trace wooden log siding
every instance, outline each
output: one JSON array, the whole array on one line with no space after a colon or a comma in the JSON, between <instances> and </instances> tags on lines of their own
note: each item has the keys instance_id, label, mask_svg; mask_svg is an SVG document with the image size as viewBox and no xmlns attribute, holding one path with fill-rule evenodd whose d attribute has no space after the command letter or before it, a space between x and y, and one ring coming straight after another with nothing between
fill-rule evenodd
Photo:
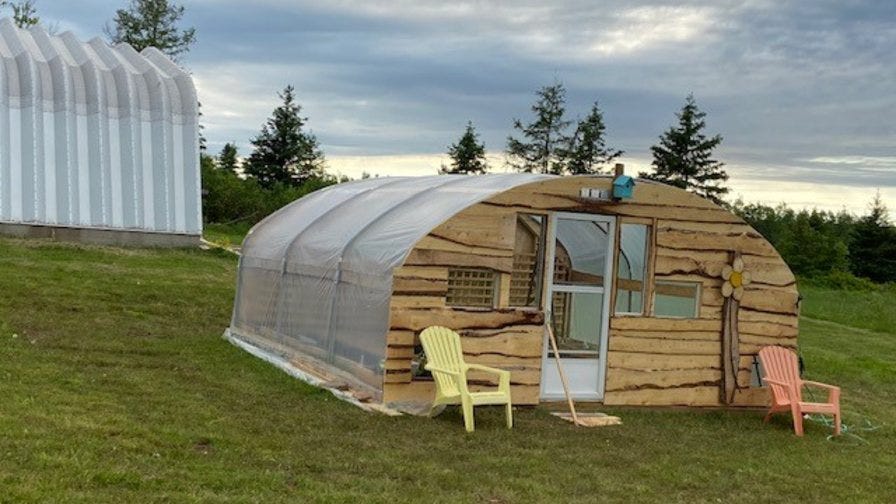
<instances>
[{"instance_id":1,"label":"wooden log siding","mask_svg":"<svg viewBox=\"0 0 896 504\"><path fill-rule=\"evenodd\" d=\"M644 223L652 227L645 313L652 313L654 280L700 283L699 319L676 319L625 315L610 317L605 403L617 405L670 405L719 406L721 378L722 281L720 275L732 252L739 251L752 278L739 307L739 384L750 385L753 357L766 344L795 348L798 334L797 292L795 278L772 246L738 217L708 201L679 190L657 184L639 181L632 200L616 204L582 199L579 195L582 187L609 189L611 178L568 177L518 187L465 210L432 231L416 245L402 267L396 270L388 344L384 400L429 402L433 393L432 382L411 380L410 365L416 334L428 325L445 325L461 332L466 359L511 370L512 391L515 404L538 403L543 339L541 311L507 307L510 291L500 296L498 310L468 309L444 306L448 268L489 268L499 275L501 287L509 290L514 266L515 225L517 212L548 214L554 211L584 212L617 216L620 222ZM767 390L744 388L736 391L734 405L763 405L767 400Z\"/></svg>"}]
</instances>

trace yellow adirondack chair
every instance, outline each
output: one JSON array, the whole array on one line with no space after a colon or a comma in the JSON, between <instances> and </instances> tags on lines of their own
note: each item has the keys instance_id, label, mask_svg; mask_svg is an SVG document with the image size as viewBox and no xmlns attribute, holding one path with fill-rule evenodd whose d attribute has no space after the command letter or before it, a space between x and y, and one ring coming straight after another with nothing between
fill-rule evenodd
<instances>
[{"instance_id":1,"label":"yellow adirondack chair","mask_svg":"<svg viewBox=\"0 0 896 504\"><path fill-rule=\"evenodd\" d=\"M510 389L510 372L477 364L464 363L459 334L445 327L434 326L426 328L419 336L427 359L426 369L431 371L436 385L436 394L431 411L431 415L440 405L453 404L461 404L466 430L470 432L474 431L474 418L473 407L477 405L505 405L507 427L512 428L512 411ZM497 391L469 392L467 384L467 371L472 369L495 374L500 378Z\"/></svg>"}]
</instances>

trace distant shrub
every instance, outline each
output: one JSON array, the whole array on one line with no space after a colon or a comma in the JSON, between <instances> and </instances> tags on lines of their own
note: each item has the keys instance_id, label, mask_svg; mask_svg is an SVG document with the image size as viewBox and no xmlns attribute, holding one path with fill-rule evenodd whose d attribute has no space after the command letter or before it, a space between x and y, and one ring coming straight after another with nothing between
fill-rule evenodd
<instances>
[{"instance_id":1,"label":"distant shrub","mask_svg":"<svg viewBox=\"0 0 896 504\"><path fill-rule=\"evenodd\" d=\"M819 275L809 278L802 279L802 283L817 287L827 288L837 290L860 291L879 291L888 289L896 286L893 284L878 284L866 278L857 277L848 272L840 271L834 271L823 275Z\"/></svg>"},{"instance_id":2,"label":"distant shrub","mask_svg":"<svg viewBox=\"0 0 896 504\"><path fill-rule=\"evenodd\" d=\"M336 177L326 175L309 179L299 187L276 183L269 188L262 188L254 178L242 178L231 170L218 168L213 157L203 156L201 160L201 171L203 195L203 215L205 222L227 224L240 222L254 224L275 211L301 197L318 189L337 183Z\"/></svg>"}]
</instances>

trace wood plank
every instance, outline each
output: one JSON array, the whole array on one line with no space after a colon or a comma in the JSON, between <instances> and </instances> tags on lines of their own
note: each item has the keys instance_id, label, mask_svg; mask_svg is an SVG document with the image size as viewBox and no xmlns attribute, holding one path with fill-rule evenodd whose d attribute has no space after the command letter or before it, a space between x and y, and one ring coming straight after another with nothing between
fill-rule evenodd
<instances>
[{"instance_id":1,"label":"wood plank","mask_svg":"<svg viewBox=\"0 0 896 504\"><path fill-rule=\"evenodd\" d=\"M475 255L495 257L512 257L513 251L512 245L508 248L504 247L500 248L477 246L473 246L460 243L430 233L419 240L415 246L415 248Z\"/></svg>"},{"instance_id":2,"label":"wood plank","mask_svg":"<svg viewBox=\"0 0 896 504\"><path fill-rule=\"evenodd\" d=\"M650 388L654 389L676 387L719 386L721 379L721 371L717 369L697 368L697 369L650 371L619 369L608 370L606 387L607 391L633 390L643 388Z\"/></svg>"},{"instance_id":3,"label":"wood plank","mask_svg":"<svg viewBox=\"0 0 896 504\"><path fill-rule=\"evenodd\" d=\"M435 266L454 267L487 268L503 273L512 273L513 263L512 254L508 256L494 256L426 249L414 248L409 255L404 264L411 266Z\"/></svg>"},{"instance_id":4,"label":"wood plank","mask_svg":"<svg viewBox=\"0 0 896 504\"><path fill-rule=\"evenodd\" d=\"M682 341L696 340L699 341L712 342L718 345L720 342L720 331L680 331L619 329L611 328L610 333L610 339L618 337L635 338L666 339Z\"/></svg>"},{"instance_id":5,"label":"wood plank","mask_svg":"<svg viewBox=\"0 0 896 504\"><path fill-rule=\"evenodd\" d=\"M775 258L779 257L777 251L763 238L755 238L745 234L721 234L692 231L684 231L658 230L657 244L662 247L681 250L706 250L717 251L721 250L732 251L736 250L749 254Z\"/></svg>"},{"instance_id":6,"label":"wood plank","mask_svg":"<svg viewBox=\"0 0 896 504\"><path fill-rule=\"evenodd\" d=\"M413 358L414 354L414 347L410 346L387 346L386 351L386 359L399 359L409 361Z\"/></svg>"},{"instance_id":7,"label":"wood plank","mask_svg":"<svg viewBox=\"0 0 896 504\"><path fill-rule=\"evenodd\" d=\"M395 269L393 273L393 278L423 279L447 281L447 268L443 266L414 266L404 265Z\"/></svg>"},{"instance_id":8,"label":"wood plank","mask_svg":"<svg viewBox=\"0 0 896 504\"><path fill-rule=\"evenodd\" d=\"M423 308L441 308L446 306L446 299L444 295L408 295L394 294L391 299L391 310Z\"/></svg>"},{"instance_id":9,"label":"wood plank","mask_svg":"<svg viewBox=\"0 0 896 504\"><path fill-rule=\"evenodd\" d=\"M682 319L656 318L650 317L613 317L610 322L611 328L622 330L636 330L676 332L679 331L692 332L696 331L701 332L707 331L720 332L722 324L720 320Z\"/></svg>"},{"instance_id":10,"label":"wood plank","mask_svg":"<svg viewBox=\"0 0 896 504\"><path fill-rule=\"evenodd\" d=\"M740 389L736 391L733 405L737 406L758 407L768 407L771 402L770 394L768 389L764 387L756 387L752 388Z\"/></svg>"},{"instance_id":11,"label":"wood plank","mask_svg":"<svg viewBox=\"0 0 896 504\"><path fill-rule=\"evenodd\" d=\"M383 400L386 405L396 405L400 403L416 403L424 407L432 402L435 395L435 385L433 381L414 381L400 384L388 383L383 388ZM540 387L536 385L511 385L511 400L514 405L533 405L538 404ZM477 386L471 386L472 390L487 390L489 387Z\"/></svg>"},{"instance_id":12,"label":"wood plank","mask_svg":"<svg viewBox=\"0 0 896 504\"><path fill-rule=\"evenodd\" d=\"M680 355L640 353L616 351L608 351L607 363L610 370L621 368L644 370L666 370L708 368L718 369L721 363L719 354L711 355Z\"/></svg>"},{"instance_id":13,"label":"wood plank","mask_svg":"<svg viewBox=\"0 0 896 504\"><path fill-rule=\"evenodd\" d=\"M453 308L434 308L430 309L408 309L392 310L391 329L417 331L432 325L439 325L452 328L456 330L465 328L476 329L494 329L505 328L517 325L542 325L544 318L543 313L537 310L518 308L495 309Z\"/></svg>"},{"instance_id":14,"label":"wood plank","mask_svg":"<svg viewBox=\"0 0 896 504\"><path fill-rule=\"evenodd\" d=\"M500 333L492 336L480 337L462 337L462 347L465 355L476 355L497 354L517 357L532 358L540 358L542 354L542 343L540 327L538 332L531 334L523 334L510 332Z\"/></svg>"},{"instance_id":15,"label":"wood plank","mask_svg":"<svg viewBox=\"0 0 896 504\"><path fill-rule=\"evenodd\" d=\"M612 391L605 394L604 404L611 405L646 405L655 406L666 405L671 406L675 405L686 406L715 406L719 404L719 388L715 386L700 386L677 388L629 390L621 391Z\"/></svg>"},{"instance_id":16,"label":"wood plank","mask_svg":"<svg viewBox=\"0 0 896 504\"><path fill-rule=\"evenodd\" d=\"M403 295L413 294L434 295L440 295L444 297L447 293L448 285L447 279L434 279L411 277L393 277L393 293Z\"/></svg>"},{"instance_id":17,"label":"wood plank","mask_svg":"<svg viewBox=\"0 0 896 504\"><path fill-rule=\"evenodd\" d=\"M796 316L799 312L797 304L799 295L795 289L787 291L782 291L766 289L755 289L752 284L746 286L741 302L741 307L745 309L752 309L762 311L793 315Z\"/></svg>"},{"instance_id":18,"label":"wood plank","mask_svg":"<svg viewBox=\"0 0 896 504\"><path fill-rule=\"evenodd\" d=\"M720 349L718 341L686 340L662 338L629 337L614 335L609 338L608 347L609 351L636 352L640 353L661 354L697 355L719 355Z\"/></svg>"},{"instance_id":19,"label":"wood plank","mask_svg":"<svg viewBox=\"0 0 896 504\"><path fill-rule=\"evenodd\" d=\"M798 327L788 324L781 324L770 321L751 321L739 320L739 329L742 334L751 335L761 335L769 337L797 338L799 331Z\"/></svg>"},{"instance_id":20,"label":"wood plank","mask_svg":"<svg viewBox=\"0 0 896 504\"><path fill-rule=\"evenodd\" d=\"M505 273L500 273L498 279L498 307L508 307L510 304L510 296L511 274Z\"/></svg>"},{"instance_id":21,"label":"wood plank","mask_svg":"<svg viewBox=\"0 0 896 504\"><path fill-rule=\"evenodd\" d=\"M387 334L387 345L414 346L415 344L416 334L414 331L404 330L390 330Z\"/></svg>"},{"instance_id":22,"label":"wood plank","mask_svg":"<svg viewBox=\"0 0 896 504\"><path fill-rule=\"evenodd\" d=\"M469 207L434 229L430 235L468 246L512 250L516 219L515 212L509 211L498 211L478 204Z\"/></svg>"},{"instance_id":23,"label":"wood plank","mask_svg":"<svg viewBox=\"0 0 896 504\"><path fill-rule=\"evenodd\" d=\"M394 372L389 372L385 373L384 378L384 384L404 383L408 383L412 381L412 376L410 371L398 371Z\"/></svg>"}]
</instances>

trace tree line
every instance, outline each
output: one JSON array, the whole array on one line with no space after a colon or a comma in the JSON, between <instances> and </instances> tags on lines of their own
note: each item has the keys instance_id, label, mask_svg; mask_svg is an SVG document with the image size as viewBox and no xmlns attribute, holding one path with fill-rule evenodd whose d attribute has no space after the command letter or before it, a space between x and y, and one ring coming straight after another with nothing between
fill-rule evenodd
<instances>
[{"instance_id":1,"label":"tree line","mask_svg":"<svg viewBox=\"0 0 896 504\"><path fill-rule=\"evenodd\" d=\"M772 243L795 274L805 278L813 278L837 288L866 288L871 286L857 278L866 279L879 283L896 282L896 229L889 220L886 206L878 193L872 201L866 214L855 216L845 211L837 212L820 211L816 209L796 211L782 204L775 207L756 203L745 203L739 199L729 207Z\"/></svg>"}]
</instances>

